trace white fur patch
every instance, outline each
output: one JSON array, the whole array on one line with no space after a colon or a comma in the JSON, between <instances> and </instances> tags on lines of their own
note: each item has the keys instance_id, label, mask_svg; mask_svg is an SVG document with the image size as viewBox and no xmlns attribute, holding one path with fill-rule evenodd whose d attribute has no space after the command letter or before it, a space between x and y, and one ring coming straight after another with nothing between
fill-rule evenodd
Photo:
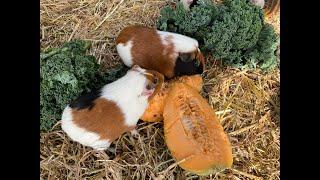
<instances>
[{"instance_id":1,"label":"white fur patch","mask_svg":"<svg viewBox=\"0 0 320 180\"><path fill-rule=\"evenodd\" d=\"M192 52L197 50L199 45L198 46L198 42L196 39L183 35L175 33L163 31L156 30L159 35L164 46L168 46L171 42L167 40L171 40L174 46L174 51L183 53Z\"/></svg>"},{"instance_id":2,"label":"white fur patch","mask_svg":"<svg viewBox=\"0 0 320 180\"><path fill-rule=\"evenodd\" d=\"M147 107L148 103L148 97L141 95L146 85L147 79L141 72L129 70L126 75L114 82L109 84L105 85L102 89L101 97L114 102L118 105L124 116L125 124L129 126L135 126Z\"/></svg>"},{"instance_id":3,"label":"white fur patch","mask_svg":"<svg viewBox=\"0 0 320 180\"><path fill-rule=\"evenodd\" d=\"M133 65L133 61L131 51L133 45L131 40L129 40L129 41L125 43L121 43L117 44L116 48L119 55L122 60L126 66L131 67Z\"/></svg>"},{"instance_id":4,"label":"white fur patch","mask_svg":"<svg viewBox=\"0 0 320 180\"><path fill-rule=\"evenodd\" d=\"M99 135L96 133L90 132L84 129L77 126L72 120L72 113L71 109L68 105L64 110L62 116L61 124L62 130L66 132L69 137L74 141L78 142L86 146L88 146L93 148L97 150L104 150L106 149L110 146L110 142L107 140L101 140Z\"/></svg>"}]
</instances>

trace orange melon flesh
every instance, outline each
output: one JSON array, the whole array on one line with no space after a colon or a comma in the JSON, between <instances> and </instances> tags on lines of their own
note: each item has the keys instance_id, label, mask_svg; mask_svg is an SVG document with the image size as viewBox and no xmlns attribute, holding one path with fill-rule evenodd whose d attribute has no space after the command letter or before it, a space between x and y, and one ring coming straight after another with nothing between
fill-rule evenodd
<instances>
[{"instance_id":1,"label":"orange melon flesh","mask_svg":"<svg viewBox=\"0 0 320 180\"><path fill-rule=\"evenodd\" d=\"M178 77L167 82L165 82L160 91L154 96L152 98L149 102L148 106L142 117L140 119L144 121L150 122L154 122L163 120L163 111L165 100L171 87L173 83L177 82L181 82L187 84L192 87L196 89L200 93L203 83L202 77L199 75L193 75L191 76L184 76Z\"/></svg>"},{"instance_id":2,"label":"orange melon flesh","mask_svg":"<svg viewBox=\"0 0 320 180\"><path fill-rule=\"evenodd\" d=\"M185 161L179 164L180 167L186 170L199 175L207 175L222 170L226 168L230 168L233 162L231 145L228 138L216 116L214 111L203 97L194 88L182 83L175 83L169 92L166 101L163 114L164 118L164 131L166 143L173 157L178 161L185 159Z\"/></svg>"}]
</instances>

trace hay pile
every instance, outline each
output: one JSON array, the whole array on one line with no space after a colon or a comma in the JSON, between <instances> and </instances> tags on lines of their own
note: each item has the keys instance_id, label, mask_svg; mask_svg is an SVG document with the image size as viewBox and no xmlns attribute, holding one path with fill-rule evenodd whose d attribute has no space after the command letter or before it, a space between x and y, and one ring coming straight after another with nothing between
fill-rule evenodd
<instances>
[{"instance_id":1,"label":"hay pile","mask_svg":"<svg viewBox=\"0 0 320 180\"><path fill-rule=\"evenodd\" d=\"M251 71L242 71L228 67L222 68L218 66L217 62L207 63L208 70L203 74L204 82L203 95L217 112L223 126L230 138L233 147L234 163L233 168L202 179L280 179L280 166L279 162L280 154L280 133L279 129L280 119L280 81L279 68L267 74L262 74L259 70ZM138 128L140 137L133 137L128 133L123 135L113 143L111 147L116 147L117 152L98 152L70 140L62 131L59 122L50 132L40 134L40 153L41 179L201 179L197 176L188 173L179 168L172 158L164 142L162 122L158 123L147 123L139 121ZM93 45L90 51L107 68L121 62L115 50L114 40L122 28L129 25L138 24L154 26L161 7L172 1L152 0L134 0L130 1L118 0L85 0L81 1L69 0L41 0L41 50L57 46L66 41L79 38L92 41ZM279 19L277 14L276 18L267 20L275 25L277 32L279 32Z\"/></svg>"},{"instance_id":2,"label":"hay pile","mask_svg":"<svg viewBox=\"0 0 320 180\"><path fill-rule=\"evenodd\" d=\"M96 57L101 62L108 67L112 66L120 62L114 45L115 39L123 28L129 25L137 24L150 26L154 26L157 17L161 8L166 5L166 1L158 0L104 0L84 0L80 1L74 0L41 0L40 5L40 35L41 49L44 50L51 47L55 47L66 41L73 39L81 39L91 41L93 45L90 53Z\"/></svg>"}]
</instances>

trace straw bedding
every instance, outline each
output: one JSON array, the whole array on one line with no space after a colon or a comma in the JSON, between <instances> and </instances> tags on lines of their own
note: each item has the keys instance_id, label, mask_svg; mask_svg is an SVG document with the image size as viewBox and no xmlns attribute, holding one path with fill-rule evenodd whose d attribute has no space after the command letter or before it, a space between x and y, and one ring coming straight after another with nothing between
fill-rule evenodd
<instances>
[{"instance_id":1,"label":"straw bedding","mask_svg":"<svg viewBox=\"0 0 320 180\"><path fill-rule=\"evenodd\" d=\"M275 70L266 74L259 70L243 71L229 67L222 67L208 55L207 60L207 71L203 74L204 86L201 93L215 110L225 131L229 135L234 157L234 163L232 168L206 177L199 177L182 170L172 158L164 142L162 122L150 123L139 121L138 126L139 137L134 137L128 133L124 134L111 145L116 148L116 152L98 152L71 141L61 129L59 121L50 132L40 133L40 164L41 170L40 179L174 179L280 179L280 131L279 127L280 121L280 69ZM40 39L42 51L52 47L58 46L64 42L73 39L86 39L93 43L89 53L95 55L102 65L108 68L120 63L120 59L116 52L114 41L121 29L129 25L138 24L149 26L154 26L161 7L173 1L151 0L111 0L107 1L99 0L41 0L41 19L40 26L41 30ZM266 20L273 24L279 34L279 12Z\"/></svg>"}]
</instances>

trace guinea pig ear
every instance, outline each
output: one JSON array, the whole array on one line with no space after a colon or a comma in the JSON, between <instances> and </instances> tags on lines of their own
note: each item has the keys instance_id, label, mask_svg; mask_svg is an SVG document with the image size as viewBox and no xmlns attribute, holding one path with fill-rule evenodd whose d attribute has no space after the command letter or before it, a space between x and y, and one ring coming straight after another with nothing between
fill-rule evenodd
<instances>
[{"instance_id":1,"label":"guinea pig ear","mask_svg":"<svg viewBox=\"0 0 320 180\"><path fill-rule=\"evenodd\" d=\"M199 48L198 47L198 51L196 53L196 57L195 57L200 64L201 66L202 64L202 69L203 67L202 71L205 71L206 67L205 66L205 61L204 57L201 52Z\"/></svg>"},{"instance_id":2,"label":"guinea pig ear","mask_svg":"<svg viewBox=\"0 0 320 180\"><path fill-rule=\"evenodd\" d=\"M135 65L132 66L133 71L134 70L136 70L140 69L140 66L135 64Z\"/></svg>"},{"instance_id":3,"label":"guinea pig ear","mask_svg":"<svg viewBox=\"0 0 320 180\"><path fill-rule=\"evenodd\" d=\"M131 69L132 71L136 71L140 73L144 73L145 71L146 70L142 68L138 65L133 65Z\"/></svg>"},{"instance_id":4,"label":"guinea pig ear","mask_svg":"<svg viewBox=\"0 0 320 180\"><path fill-rule=\"evenodd\" d=\"M140 66L135 64L135 66L134 64L131 68L132 71L135 71L140 72L140 68L141 70Z\"/></svg>"}]
</instances>

